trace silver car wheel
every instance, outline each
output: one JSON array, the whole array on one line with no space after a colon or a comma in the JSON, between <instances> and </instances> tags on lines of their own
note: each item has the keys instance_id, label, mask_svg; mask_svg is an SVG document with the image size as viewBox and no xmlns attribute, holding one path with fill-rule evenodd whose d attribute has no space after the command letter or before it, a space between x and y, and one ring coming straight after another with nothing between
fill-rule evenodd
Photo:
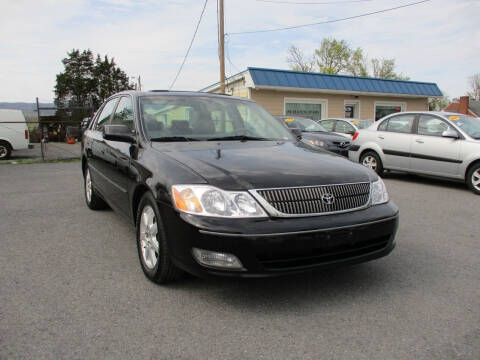
<instances>
[{"instance_id":1,"label":"silver car wheel","mask_svg":"<svg viewBox=\"0 0 480 360\"><path fill-rule=\"evenodd\" d=\"M8 149L4 145L0 145L0 159L1 159L6 157L8 153Z\"/></svg>"},{"instance_id":2,"label":"silver car wheel","mask_svg":"<svg viewBox=\"0 0 480 360\"><path fill-rule=\"evenodd\" d=\"M362 164L363 165L373 170L376 170L377 168L377 162L374 156L368 155L363 159Z\"/></svg>"},{"instance_id":3,"label":"silver car wheel","mask_svg":"<svg viewBox=\"0 0 480 360\"><path fill-rule=\"evenodd\" d=\"M159 243L157 239L158 230L157 221L154 210L150 205L147 205L143 208L140 223L140 242L141 250L143 261L147 268L151 270L156 266L158 261L159 255Z\"/></svg>"},{"instance_id":4,"label":"silver car wheel","mask_svg":"<svg viewBox=\"0 0 480 360\"><path fill-rule=\"evenodd\" d=\"M472 173L472 183L475 189L479 191L480 191L480 169L477 169L476 171Z\"/></svg>"},{"instance_id":5,"label":"silver car wheel","mask_svg":"<svg viewBox=\"0 0 480 360\"><path fill-rule=\"evenodd\" d=\"M90 174L88 169L86 170L85 181L85 192L86 198L88 203L91 203L92 195L92 184Z\"/></svg>"}]
</instances>

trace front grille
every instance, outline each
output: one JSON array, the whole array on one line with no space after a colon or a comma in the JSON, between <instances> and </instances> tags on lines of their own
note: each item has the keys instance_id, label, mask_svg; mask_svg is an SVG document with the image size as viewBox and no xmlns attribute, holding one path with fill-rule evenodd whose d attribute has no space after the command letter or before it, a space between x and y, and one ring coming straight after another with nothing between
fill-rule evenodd
<instances>
[{"instance_id":1,"label":"front grille","mask_svg":"<svg viewBox=\"0 0 480 360\"><path fill-rule=\"evenodd\" d=\"M333 141L333 144L341 148L346 148L350 146L350 141Z\"/></svg>"},{"instance_id":2,"label":"front grille","mask_svg":"<svg viewBox=\"0 0 480 360\"><path fill-rule=\"evenodd\" d=\"M259 253L257 257L262 266L271 270L278 270L290 268L298 268L319 265L367 255L384 249L389 245L390 234L376 238L353 241L348 239L336 238L329 241L320 241L317 247L300 250L291 250L288 252Z\"/></svg>"},{"instance_id":3,"label":"front grille","mask_svg":"<svg viewBox=\"0 0 480 360\"><path fill-rule=\"evenodd\" d=\"M258 190L256 191L265 201L279 212L284 214L291 215L326 214L336 212L354 210L368 205L370 194L370 183L361 183L317 186ZM329 195L333 196L333 202L328 201Z\"/></svg>"}]
</instances>

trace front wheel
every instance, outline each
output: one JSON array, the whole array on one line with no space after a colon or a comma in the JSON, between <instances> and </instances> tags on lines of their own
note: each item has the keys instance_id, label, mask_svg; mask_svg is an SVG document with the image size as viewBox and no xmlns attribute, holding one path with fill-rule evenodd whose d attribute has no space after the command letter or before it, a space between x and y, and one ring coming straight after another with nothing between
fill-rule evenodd
<instances>
[{"instance_id":1,"label":"front wheel","mask_svg":"<svg viewBox=\"0 0 480 360\"><path fill-rule=\"evenodd\" d=\"M360 163L366 167L371 169L377 173L378 175L382 175L384 170L382 162L378 154L372 151L368 151L368 152L363 153L360 159Z\"/></svg>"},{"instance_id":2,"label":"front wheel","mask_svg":"<svg viewBox=\"0 0 480 360\"><path fill-rule=\"evenodd\" d=\"M466 182L469 187L475 194L480 195L480 163L477 163L471 167L467 174Z\"/></svg>"},{"instance_id":3,"label":"front wheel","mask_svg":"<svg viewBox=\"0 0 480 360\"><path fill-rule=\"evenodd\" d=\"M138 207L136 223L138 253L143 272L152 281L161 284L167 283L176 280L184 273L174 265L171 260L167 241L163 226L155 199L151 193L147 192L142 198Z\"/></svg>"}]
</instances>

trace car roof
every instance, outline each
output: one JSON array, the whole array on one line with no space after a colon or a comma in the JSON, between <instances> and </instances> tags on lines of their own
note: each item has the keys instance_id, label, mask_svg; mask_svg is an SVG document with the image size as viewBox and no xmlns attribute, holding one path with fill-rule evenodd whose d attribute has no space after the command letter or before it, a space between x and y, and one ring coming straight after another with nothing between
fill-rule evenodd
<instances>
[{"instance_id":1,"label":"car roof","mask_svg":"<svg viewBox=\"0 0 480 360\"><path fill-rule=\"evenodd\" d=\"M177 96L200 97L221 98L225 99L225 98L243 101L255 102L247 98L239 97L234 97L230 95L226 94L208 93L204 92L192 91L179 91L159 90L143 91L131 90L127 90L111 95L113 96L127 94L135 97L152 96Z\"/></svg>"}]
</instances>

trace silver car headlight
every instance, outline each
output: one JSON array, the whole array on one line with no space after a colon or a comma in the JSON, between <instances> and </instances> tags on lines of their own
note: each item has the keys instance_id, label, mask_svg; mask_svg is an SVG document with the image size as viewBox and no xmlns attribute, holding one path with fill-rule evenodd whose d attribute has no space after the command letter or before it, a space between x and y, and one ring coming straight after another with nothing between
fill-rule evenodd
<instances>
[{"instance_id":1,"label":"silver car headlight","mask_svg":"<svg viewBox=\"0 0 480 360\"><path fill-rule=\"evenodd\" d=\"M325 147L325 142L321 140L313 139L305 139L306 142L312 145L319 147Z\"/></svg>"},{"instance_id":2,"label":"silver car headlight","mask_svg":"<svg viewBox=\"0 0 480 360\"><path fill-rule=\"evenodd\" d=\"M371 201L371 205L376 205L388 202L389 198L387 190L385 185L382 179L378 177L378 180L374 182L371 183L371 189L370 193Z\"/></svg>"},{"instance_id":3,"label":"silver car headlight","mask_svg":"<svg viewBox=\"0 0 480 360\"><path fill-rule=\"evenodd\" d=\"M250 218L267 217L266 213L256 201L248 192L240 191L225 191L209 185L173 185L172 190L173 202L178 210L187 213L205 216L237 218Z\"/></svg>"}]
</instances>

